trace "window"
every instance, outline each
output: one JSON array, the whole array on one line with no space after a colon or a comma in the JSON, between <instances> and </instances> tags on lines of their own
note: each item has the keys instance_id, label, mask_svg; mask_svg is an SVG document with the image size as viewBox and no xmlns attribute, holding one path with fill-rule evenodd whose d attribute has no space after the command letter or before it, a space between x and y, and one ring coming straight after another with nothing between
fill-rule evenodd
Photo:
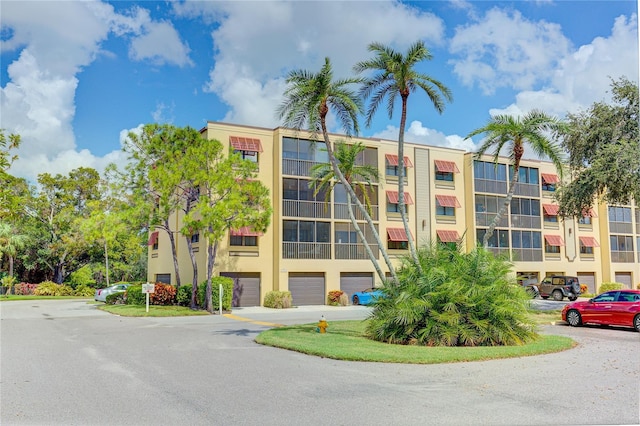
<instances>
[{"instance_id":1,"label":"window","mask_svg":"<svg viewBox=\"0 0 640 426\"><path fill-rule=\"evenodd\" d=\"M258 153L263 151L261 143L259 139L242 137L234 136L230 136L230 143L233 149L234 149L234 153L238 153L243 159L257 163L258 161Z\"/></svg>"},{"instance_id":2,"label":"window","mask_svg":"<svg viewBox=\"0 0 640 426\"><path fill-rule=\"evenodd\" d=\"M438 243L446 246L452 249L456 249L460 238L458 232L454 230L436 230Z\"/></svg>"},{"instance_id":3,"label":"window","mask_svg":"<svg viewBox=\"0 0 640 426\"><path fill-rule=\"evenodd\" d=\"M488 247L495 248L501 248L499 249L509 248L509 235L507 230L500 230L496 229L493 233L488 242ZM477 229L477 240L481 245L485 235L487 231L486 229Z\"/></svg>"},{"instance_id":4,"label":"window","mask_svg":"<svg viewBox=\"0 0 640 426\"><path fill-rule=\"evenodd\" d=\"M257 247L258 237L263 234L259 232L255 232L251 227L243 227L239 229L232 229L229 234L230 234L230 245L234 246Z\"/></svg>"},{"instance_id":5,"label":"window","mask_svg":"<svg viewBox=\"0 0 640 426\"><path fill-rule=\"evenodd\" d=\"M460 203L457 198L453 195L436 195L436 216L456 216L456 208L460 208Z\"/></svg>"},{"instance_id":6,"label":"window","mask_svg":"<svg viewBox=\"0 0 640 426\"><path fill-rule=\"evenodd\" d=\"M629 236L621 235L610 235L611 259L612 262L634 262L634 256L633 237Z\"/></svg>"},{"instance_id":7,"label":"window","mask_svg":"<svg viewBox=\"0 0 640 426\"><path fill-rule=\"evenodd\" d=\"M475 160L474 163L474 184L476 192L486 192L500 194L507 194L507 187L506 164L496 164L492 162L479 161Z\"/></svg>"},{"instance_id":8,"label":"window","mask_svg":"<svg viewBox=\"0 0 640 426\"><path fill-rule=\"evenodd\" d=\"M388 176L399 176L399 163L398 156L390 154L385 154L385 165L386 163L385 174ZM413 167L411 160L405 156L403 163L404 167L403 168L403 174L406 178L407 174L407 167Z\"/></svg>"},{"instance_id":9,"label":"window","mask_svg":"<svg viewBox=\"0 0 640 426\"><path fill-rule=\"evenodd\" d=\"M498 211L503 205L505 199L500 197L485 195L475 195L475 208L476 226L489 226L494 219ZM501 227L508 227L508 216L504 215L498 225Z\"/></svg>"},{"instance_id":10,"label":"window","mask_svg":"<svg viewBox=\"0 0 640 426\"><path fill-rule=\"evenodd\" d=\"M287 159L304 160L322 163L328 163L328 158L327 151L323 147L323 143L308 140L285 137L283 139L283 157Z\"/></svg>"},{"instance_id":11,"label":"window","mask_svg":"<svg viewBox=\"0 0 640 426\"><path fill-rule=\"evenodd\" d=\"M392 213L400 213L399 202L399 193L396 191L386 191L387 198L388 202L387 203L387 212ZM412 205L413 201L411 195L404 191L405 213L408 212L408 205Z\"/></svg>"},{"instance_id":12,"label":"window","mask_svg":"<svg viewBox=\"0 0 640 426\"><path fill-rule=\"evenodd\" d=\"M543 204L544 218L544 222L558 223L558 216L559 206L551 204Z\"/></svg>"},{"instance_id":13,"label":"window","mask_svg":"<svg viewBox=\"0 0 640 426\"><path fill-rule=\"evenodd\" d=\"M197 234L193 234L190 239L191 243L199 243L199 233L195 233Z\"/></svg>"},{"instance_id":14,"label":"window","mask_svg":"<svg viewBox=\"0 0 640 426\"><path fill-rule=\"evenodd\" d=\"M545 191L554 192L556 189L556 184L559 183L559 179L557 175L553 174L543 173L541 173L542 183L542 190Z\"/></svg>"},{"instance_id":15,"label":"window","mask_svg":"<svg viewBox=\"0 0 640 426\"><path fill-rule=\"evenodd\" d=\"M459 173L459 170L455 162L452 162L440 160L435 160L435 180L438 181L454 182L454 173Z\"/></svg>"},{"instance_id":16,"label":"window","mask_svg":"<svg viewBox=\"0 0 640 426\"><path fill-rule=\"evenodd\" d=\"M531 184L536 185L539 183L538 172L538 168L524 167L519 167L518 174L518 182L524 184ZM513 175L513 166L509 166L509 179L511 179Z\"/></svg>"},{"instance_id":17,"label":"window","mask_svg":"<svg viewBox=\"0 0 640 426\"><path fill-rule=\"evenodd\" d=\"M512 256L514 261L542 261L542 239L541 232L535 231L523 231L513 230L511 234L512 238Z\"/></svg>"},{"instance_id":18,"label":"window","mask_svg":"<svg viewBox=\"0 0 640 426\"><path fill-rule=\"evenodd\" d=\"M330 243L330 222L298 221L285 220L283 223L283 241L288 242L313 242Z\"/></svg>"},{"instance_id":19,"label":"window","mask_svg":"<svg viewBox=\"0 0 640 426\"><path fill-rule=\"evenodd\" d=\"M586 255L593 255L594 253L593 247L599 247L599 245L595 238L586 236L581 236L580 238L579 236L580 246L580 253Z\"/></svg>"},{"instance_id":20,"label":"window","mask_svg":"<svg viewBox=\"0 0 640 426\"><path fill-rule=\"evenodd\" d=\"M522 198L513 198L511 201L511 222L513 227L524 228L541 228L540 218L541 214L540 209L540 201L536 199Z\"/></svg>"},{"instance_id":21,"label":"window","mask_svg":"<svg viewBox=\"0 0 640 426\"><path fill-rule=\"evenodd\" d=\"M564 241L563 241L562 237L555 235L545 235L545 253L550 254L560 254L560 247L564 245Z\"/></svg>"},{"instance_id":22,"label":"window","mask_svg":"<svg viewBox=\"0 0 640 426\"><path fill-rule=\"evenodd\" d=\"M148 245L151 246L152 246L152 250L158 250L159 245L158 244L159 236L159 232L157 231L155 231L151 233L148 241Z\"/></svg>"},{"instance_id":23,"label":"window","mask_svg":"<svg viewBox=\"0 0 640 426\"><path fill-rule=\"evenodd\" d=\"M406 250L408 247L408 240L406 232L403 228L387 228L388 244L388 249Z\"/></svg>"}]
</instances>

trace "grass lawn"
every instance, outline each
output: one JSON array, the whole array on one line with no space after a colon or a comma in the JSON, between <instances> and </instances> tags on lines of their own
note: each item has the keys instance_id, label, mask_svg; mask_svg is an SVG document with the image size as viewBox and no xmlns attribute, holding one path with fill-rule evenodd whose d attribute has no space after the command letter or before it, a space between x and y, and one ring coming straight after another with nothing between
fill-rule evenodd
<instances>
[{"instance_id":1,"label":"grass lawn","mask_svg":"<svg viewBox=\"0 0 640 426\"><path fill-rule=\"evenodd\" d=\"M114 314L122 316L139 317L162 317L185 316L210 315L209 312L202 310L192 310L188 307L180 306L167 306L149 305L149 312L146 312L146 306L142 305L102 305L97 308L99 309Z\"/></svg>"},{"instance_id":2,"label":"grass lawn","mask_svg":"<svg viewBox=\"0 0 640 426\"><path fill-rule=\"evenodd\" d=\"M316 324L309 324L274 328L263 332L255 339L257 343L292 350L307 354L342 360L397 363L428 364L475 361L528 356L557 352L575 347L576 343L568 337L548 335L541 335L539 339L531 343L520 346L480 347L435 347L392 345L378 342L368 339L364 335L366 321L330 321L327 334L316 333Z\"/></svg>"}]
</instances>

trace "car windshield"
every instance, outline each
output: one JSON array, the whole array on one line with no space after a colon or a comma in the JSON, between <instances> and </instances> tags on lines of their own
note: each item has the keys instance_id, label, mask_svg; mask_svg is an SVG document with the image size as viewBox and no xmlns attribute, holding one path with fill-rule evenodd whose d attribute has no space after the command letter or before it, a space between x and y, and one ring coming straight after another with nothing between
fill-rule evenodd
<instances>
[{"instance_id":1,"label":"car windshield","mask_svg":"<svg viewBox=\"0 0 640 426\"><path fill-rule=\"evenodd\" d=\"M597 302L610 302L615 301L616 292L608 292L600 295L592 299L592 301Z\"/></svg>"}]
</instances>

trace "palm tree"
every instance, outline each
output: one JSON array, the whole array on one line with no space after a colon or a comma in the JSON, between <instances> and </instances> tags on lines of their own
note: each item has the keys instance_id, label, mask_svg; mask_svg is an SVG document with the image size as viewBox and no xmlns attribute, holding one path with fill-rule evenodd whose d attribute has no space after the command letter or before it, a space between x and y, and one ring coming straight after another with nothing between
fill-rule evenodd
<instances>
[{"instance_id":1,"label":"palm tree","mask_svg":"<svg viewBox=\"0 0 640 426\"><path fill-rule=\"evenodd\" d=\"M9 262L9 276L13 276L14 259L18 251L26 245L26 235L16 234L10 224L5 222L0 222L0 257L6 254Z\"/></svg>"},{"instance_id":2,"label":"palm tree","mask_svg":"<svg viewBox=\"0 0 640 426\"><path fill-rule=\"evenodd\" d=\"M338 166L342 172L346 180L352 188L356 188L362 194L367 211L371 216L371 200L369 196L369 190L373 181L377 181L379 177L378 169L369 165L357 165L357 156L367 148L361 142L357 142L351 145L346 144L344 141L338 141L335 147L335 156L338 161ZM325 201L329 201L331 191L338 183L331 164L324 163L314 165L311 170L312 181L315 186L315 195L324 189L328 189L325 193ZM347 191L347 206L350 220L355 229L358 236L363 245L368 256L373 264L380 279L384 282L386 278L365 237L353 213L352 200L350 195Z\"/></svg>"},{"instance_id":3,"label":"palm tree","mask_svg":"<svg viewBox=\"0 0 640 426\"><path fill-rule=\"evenodd\" d=\"M326 123L327 115L331 109L336 116L347 136L358 133L359 128L357 117L362 108L361 99L348 86L359 83L360 79L348 78L334 81L332 69L329 58L325 58L325 62L318 74L303 70L294 70L290 72L286 80L288 87L284 93L284 100L277 110L278 115L285 126L297 129L307 128L314 137L321 131L333 172L363 215L369 226L392 276L393 280L397 282L395 270L371 218L340 169L329 138Z\"/></svg>"},{"instance_id":4,"label":"palm tree","mask_svg":"<svg viewBox=\"0 0 640 426\"><path fill-rule=\"evenodd\" d=\"M425 92L439 114L444 110L444 100L451 101L452 97L450 90L438 80L416 70L416 65L423 61L432 59L432 55L421 40L409 47L405 55L379 43L371 43L368 50L376 55L373 59L357 63L353 69L358 73L370 70L377 72L374 76L365 80L360 93L365 99L372 95L366 114L366 123L369 127L378 108L386 97L389 118L392 118L396 97L400 95L402 108L398 139L398 159L399 163L398 188L398 205L408 240L411 257L418 268L420 268L416 248L412 240L407 215L405 210L404 187L404 136L406 124L407 102L410 94L420 89Z\"/></svg>"},{"instance_id":5,"label":"palm tree","mask_svg":"<svg viewBox=\"0 0 640 426\"><path fill-rule=\"evenodd\" d=\"M484 133L488 134L483 143L474 155L475 160L480 159L490 148L494 148L493 161L497 164L501 152L506 149L505 155L509 156L513 171L507 195L503 205L493 220L483 238L483 246L486 247L497 225L506 211L513 197L519 173L520 162L524 153L524 143L528 143L538 157L547 157L555 166L561 179L563 174L564 164L564 156L560 145L548 138L547 134L551 133L555 138L559 132L568 130L566 123L539 110L533 110L522 117L507 115L497 115L492 117L486 125L473 131L467 135L465 139Z\"/></svg>"}]
</instances>

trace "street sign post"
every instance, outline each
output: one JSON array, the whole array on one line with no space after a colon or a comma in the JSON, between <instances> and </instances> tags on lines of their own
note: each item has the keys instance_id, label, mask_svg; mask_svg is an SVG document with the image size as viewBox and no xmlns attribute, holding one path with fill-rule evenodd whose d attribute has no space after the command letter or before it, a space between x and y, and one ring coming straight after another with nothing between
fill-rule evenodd
<instances>
[{"instance_id":1,"label":"street sign post","mask_svg":"<svg viewBox=\"0 0 640 426\"><path fill-rule=\"evenodd\" d=\"M146 294L146 311L148 314L149 310L149 300L150 296L149 295L154 292L155 288L155 285L150 283L145 283L147 284L142 284L142 292Z\"/></svg>"}]
</instances>

